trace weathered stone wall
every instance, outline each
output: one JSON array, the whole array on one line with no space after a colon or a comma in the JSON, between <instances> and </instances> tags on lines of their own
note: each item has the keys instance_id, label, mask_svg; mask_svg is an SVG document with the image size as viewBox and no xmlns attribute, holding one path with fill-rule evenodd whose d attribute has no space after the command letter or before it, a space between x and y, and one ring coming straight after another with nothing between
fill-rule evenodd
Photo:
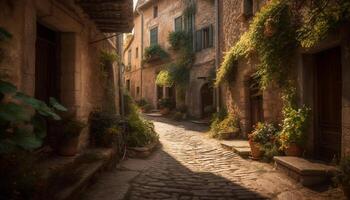
<instances>
[{"instance_id":1,"label":"weathered stone wall","mask_svg":"<svg viewBox=\"0 0 350 200\"><path fill-rule=\"evenodd\" d=\"M106 92L103 83L100 78L99 57L101 50L115 51L115 40L106 40L102 42L91 44L92 41L106 37L96 29L94 24L83 14L79 7L75 6L72 0L67 0L62 2L45 0L25 0L21 1L13 1L10 9L5 1L1 1L0 26L3 27L13 34L13 38L8 42L4 46L6 53L4 62L0 64L1 72L6 71L10 80L18 86L21 90L30 95L34 95L35 89L35 57L36 27L37 21L60 33L61 49L60 61L61 75L60 79L61 85L61 102L80 120L86 122L91 111L97 107L102 108L106 103ZM86 128L81 136L80 143L80 149L85 148L88 144L88 128ZM117 71L117 66L113 66L113 71ZM111 76L112 79L119 76Z\"/></svg>"},{"instance_id":2,"label":"weathered stone wall","mask_svg":"<svg viewBox=\"0 0 350 200\"><path fill-rule=\"evenodd\" d=\"M234 109L239 114L241 121L241 128L244 136L248 135L252 129L253 124L251 122L249 95L249 86L248 81L254 73L259 62L256 57L252 57L252 58L240 60L236 71L235 80L227 86L226 84L221 87L221 104L225 105L231 113ZM242 34L247 31L252 18L244 16L242 10L242 5L243 1L237 0L224 0L219 2L219 39L220 63L222 62L225 54L239 39ZM273 86L272 86L264 91L263 92L263 110L264 120L268 122L279 122L281 115L281 108L282 106L278 88ZM263 6L265 1L254 1L254 5L253 8L255 13Z\"/></svg>"}]
</instances>

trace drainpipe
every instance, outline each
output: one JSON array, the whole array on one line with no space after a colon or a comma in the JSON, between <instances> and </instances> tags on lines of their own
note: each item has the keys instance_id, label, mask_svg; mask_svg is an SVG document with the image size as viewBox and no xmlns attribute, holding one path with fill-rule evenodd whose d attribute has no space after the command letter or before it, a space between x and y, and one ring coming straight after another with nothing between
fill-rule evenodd
<instances>
[{"instance_id":1,"label":"drainpipe","mask_svg":"<svg viewBox=\"0 0 350 200\"><path fill-rule=\"evenodd\" d=\"M218 70L219 66L220 59L219 61L220 50L219 45L220 45L219 36L219 12L220 14L219 5L219 0L215 0L215 37L215 50L216 54L215 59L215 65L216 71ZM220 109L220 86L218 86L215 90L216 96L215 94L216 100L216 109L218 113Z\"/></svg>"},{"instance_id":2,"label":"drainpipe","mask_svg":"<svg viewBox=\"0 0 350 200\"><path fill-rule=\"evenodd\" d=\"M143 51L144 45L144 17L143 12L141 12L139 8L140 7L136 8L137 13L141 16L141 42L140 51L141 49L140 56L140 92L141 100L143 97L143 68L142 63L143 55L144 49Z\"/></svg>"}]
</instances>

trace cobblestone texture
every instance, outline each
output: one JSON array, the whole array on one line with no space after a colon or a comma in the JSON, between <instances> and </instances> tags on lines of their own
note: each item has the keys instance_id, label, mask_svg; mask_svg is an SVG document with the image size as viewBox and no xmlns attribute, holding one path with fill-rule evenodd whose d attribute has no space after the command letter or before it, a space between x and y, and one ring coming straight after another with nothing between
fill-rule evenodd
<instances>
[{"instance_id":1,"label":"cobblestone texture","mask_svg":"<svg viewBox=\"0 0 350 200\"><path fill-rule=\"evenodd\" d=\"M160 135L162 146L151 158L143 162L147 163L148 167L142 168L135 160L128 164L129 160L118 170L137 171L140 173L130 182L130 187L125 199L135 200L152 199L209 200L219 199L293 199L297 200L306 199L344 199L342 193L339 189L325 188L316 188L319 190L313 190L303 187L290 178L279 172L275 171L272 165L243 159L232 152L221 148L218 142L207 137L205 127L200 126L185 122L179 123L172 122L158 117L155 122L155 126L157 131ZM103 200L112 199L116 199L107 195ZM97 192L93 188L90 193ZM106 186L109 183L102 183ZM104 187L99 187L102 191Z\"/></svg>"}]
</instances>

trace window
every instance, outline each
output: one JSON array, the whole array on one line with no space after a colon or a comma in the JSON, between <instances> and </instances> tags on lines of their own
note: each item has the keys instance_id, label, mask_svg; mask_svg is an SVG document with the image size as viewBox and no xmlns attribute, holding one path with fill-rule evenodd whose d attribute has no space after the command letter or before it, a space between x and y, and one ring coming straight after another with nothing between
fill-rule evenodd
<instances>
[{"instance_id":1,"label":"window","mask_svg":"<svg viewBox=\"0 0 350 200\"><path fill-rule=\"evenodd\" d=\"M126 83L127 91L130 91L130 80L126 80Z\"/></svg>"},{"instance_id":2,"label":"window","mask_svg":"<svg viewBox=\"0 0 350 200\"><path fill-rule=\"evenodd\" d=\"M138 97L140 93L140 88L139 85L136 89L137 95Z\"/></svg>"},{"instance_id":3,"label":"window","mask_svg":"<svg viewBox=\"0 0 350 200\"><path fill-rule=\"evenodd\" d=\"M135 57L138 58L138 47L136 47L135 52Z\"/></svg>"},{"instance_id":4,"label":"window","mask_svg":"<svg viewBox=\"0 0 350 200\"><path fill-rule=\"evenodd\" d=\"M196 46L196 51L200 51L207 48L213 47L213 27L211 24L210 26L203 28L197 31L196 32L196 41L195 48Z\"/></svg>"},{"instance_id":5,"label":"window","mask_svg":"<svg viewBox=\"0 0 350 200\"><path fill-rule=\"evenodd\" d=\"M132 52L130 48L128 51L128 66L131 66L131 62L132 56L131 58L132 54Z\"/></svg>"},{"instance_id":6,"label":"window","mask_svg":"<svg viewBox=\"0 0 350 200\"><path fill-rule=\"evenodd\" d=\"M193 22L192 24L193 20L193 14L191 14L187 15L186 17L184 17L183 21L184 19L184 30L189 31L187 32L192 32L193 28Z\"/></svg>"},{"instance_id":7,"label":"window","mask_svg":"<svg viewBox=\"0 0 350 200\"><path fill-rule=\"evenodd\" d=\"M253 0L243 0L243 3L242 8L243 14L245 17L249 17L253 15Z\"/></svg>"},{"instance_id":8,"label":"window","mask_svg":"<svg viewBox=\"0 0 350 200\"><path fill-rule=\"evenodd\" d=\"M154 45L158 44L158 27L156 27L150 30L150 45Z\"/></svg>"},{"instance_id":9,"label":"window","mask_svg":"<svg viewBox=\"0 0 350 200\"><path fill-rule=\"evenodd\" d=\"M153 9L153 17L156 18L158 17L158 6L154 6Z\"/></svg>"},{"instance_id":10,"label":"window","mask_svg":"<svg viewBox=\"0 0 350 200\"><path fill-rule=\"evenodd\" d=\"M182 31L183 29L183 20L182 16L175 18L175 23L174 21L175 25L175 31Z\"/></svg>"}]
</instances>

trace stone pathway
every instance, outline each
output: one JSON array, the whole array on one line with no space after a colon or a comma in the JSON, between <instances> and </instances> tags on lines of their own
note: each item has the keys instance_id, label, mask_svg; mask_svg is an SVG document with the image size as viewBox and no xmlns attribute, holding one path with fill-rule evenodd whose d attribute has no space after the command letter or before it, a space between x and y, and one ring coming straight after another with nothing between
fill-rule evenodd
<instances>
[{"instance_id":1,"label":"stone pathway","mask_svg":"<svg viewBox=\"0 0 350 200\"><path fill-rule=\"evenodd\" d=\"M206 128L202 126L187 122L174 122L161 118L152 118L155 123L156 130L160 135L160 140L163 146L154 153L152 157L146 160L130 159L124 162L115 171L103 174L95 184L89 188L82 199L93 200L101 199L106 200L128 199L132 200L155 199L206 200L223 199L293 199L297 200L308 199L335 199L339 200L344 199L341 190L326 187L312 190L302 186L283 174L274 170L272 165L243 159L232 152L221 147L218 141L208 138L206 134Z\"/></svg>"}]
</instances>

